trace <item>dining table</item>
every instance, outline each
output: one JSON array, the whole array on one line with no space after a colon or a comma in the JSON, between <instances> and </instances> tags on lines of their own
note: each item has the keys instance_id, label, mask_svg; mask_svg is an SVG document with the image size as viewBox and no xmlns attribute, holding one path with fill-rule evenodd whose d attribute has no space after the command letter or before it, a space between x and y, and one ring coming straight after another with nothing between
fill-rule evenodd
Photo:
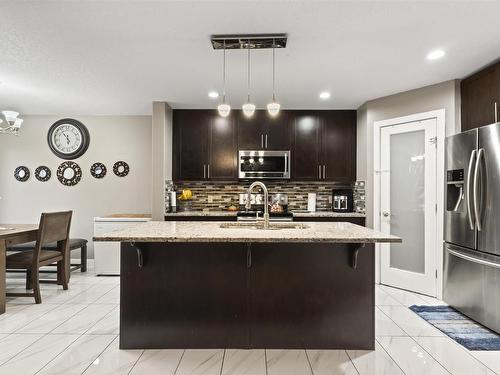
<instances>
[{"instance_id":1,"label":"dining table","mask_svg":"<svg viewBox=\"0 0 500 375\"><path fill-rule=\"evenodd\" d=\"M5 313L6 307L6 249L13 245L34 241L37 239L38 229L38 225L34 224L0 224L0 314Z\"/></svg>"}]
</instances>

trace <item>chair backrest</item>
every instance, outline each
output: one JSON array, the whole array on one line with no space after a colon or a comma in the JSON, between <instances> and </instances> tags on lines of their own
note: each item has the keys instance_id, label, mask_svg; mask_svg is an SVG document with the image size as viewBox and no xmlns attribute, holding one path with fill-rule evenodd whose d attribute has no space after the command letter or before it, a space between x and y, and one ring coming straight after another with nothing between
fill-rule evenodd
<instances>
[{"instance_id":1,"label":"chair backrest","mask_svg":"<svg viewBox=\"0 0 500 375\"><path fill-rule=\"evenodd\" d=\"M35 265L37 264L40 252L43 246L44 245L55 242L58 244L59 250L66 251L69 246L69 235L72 215L72 211L60 212L42 213L41 215L33 259Z\"/></svg>"}]
</instances>

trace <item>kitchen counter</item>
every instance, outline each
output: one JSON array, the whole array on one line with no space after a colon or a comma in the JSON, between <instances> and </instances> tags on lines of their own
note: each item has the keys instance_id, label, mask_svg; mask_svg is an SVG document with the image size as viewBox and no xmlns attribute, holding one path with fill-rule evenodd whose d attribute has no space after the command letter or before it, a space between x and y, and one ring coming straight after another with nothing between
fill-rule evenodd
<instances>
[{"instance_id":1,"label":"kitchen counter","mask_svg":"<svg viewBox=\"0 0 500 375\"><path fill-rule=\"evenodd\" d=\"M181 211L174 213L165 213L165 216L170 217L193 217L197 216L201 217L222 216L236 217L237 213L237 211L217 210L209 211Z\"/></svg>"},{"instance_id":2,"label":"kitchen counter","mask_svg":"<svg viewBox=\"0 0 500 375\"><path fill-rule=\"evenodd\" d=\"M258 230L247 228L220 228L221 222L158 222L154 221L140 224L118 231L94 237L94 241L143 242L261 242L316 243L320 242L329 243L365 243L388 242L401 242L401 239L395 236L384 234L365 227L346 222L308 222L305 229Z\"/></svg>"},{"instance_id":3,"label":"kitchen counter","mask_svg":"<svg viewBox=\"0 0 500 375\"><path fill-rule=\"evenodd\" d=\"M303 212L302 211L298 212L291 211L294 217L308 217L312 218L316 217L321 218L329 218L327 217L335 218L364 218L367 216L365 214L353 212L345 213L340 213L329 211ZM212 210L214 211L182 211L175 213L165 213L166 218L167 217L218 217L216 216L225 217L236 217L237 211Z\"/></svg>"}]
</instances>

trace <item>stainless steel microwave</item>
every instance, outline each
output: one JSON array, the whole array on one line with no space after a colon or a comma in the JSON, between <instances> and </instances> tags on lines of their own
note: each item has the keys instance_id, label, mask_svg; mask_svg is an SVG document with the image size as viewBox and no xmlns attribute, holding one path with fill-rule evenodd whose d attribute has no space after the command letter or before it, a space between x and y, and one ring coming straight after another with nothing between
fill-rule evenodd
<instances>
[{"instance_id":1,"label":"stainless steel microwave","mask_svg":"<svg viewBox=\"0 0 500 375\"><path fill-rule=\"evenodd\" d=\"M259 150L255 151L247 150L239 150L238 163L239 179L290 179L290 151L281 151Z\"/></svg>"}]
</instances>

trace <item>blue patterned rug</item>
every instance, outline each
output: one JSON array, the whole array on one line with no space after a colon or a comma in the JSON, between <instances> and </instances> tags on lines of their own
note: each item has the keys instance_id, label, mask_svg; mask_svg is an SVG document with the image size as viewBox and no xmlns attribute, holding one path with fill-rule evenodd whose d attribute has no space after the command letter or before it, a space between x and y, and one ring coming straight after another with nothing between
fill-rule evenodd
<instances>
[{"instance_id":1,"label":"blue patterned rug","mask_svg":"<svg viewBox=\"0 0 500 375\"><path fill-rule=\"evenodd\" d=\"M409 308L432 325L463 346L470 350L500 350L500 335L499 335L467 317L456 310L448 306L420 306L414 305Z\"/></svg>"}]
</instances>

